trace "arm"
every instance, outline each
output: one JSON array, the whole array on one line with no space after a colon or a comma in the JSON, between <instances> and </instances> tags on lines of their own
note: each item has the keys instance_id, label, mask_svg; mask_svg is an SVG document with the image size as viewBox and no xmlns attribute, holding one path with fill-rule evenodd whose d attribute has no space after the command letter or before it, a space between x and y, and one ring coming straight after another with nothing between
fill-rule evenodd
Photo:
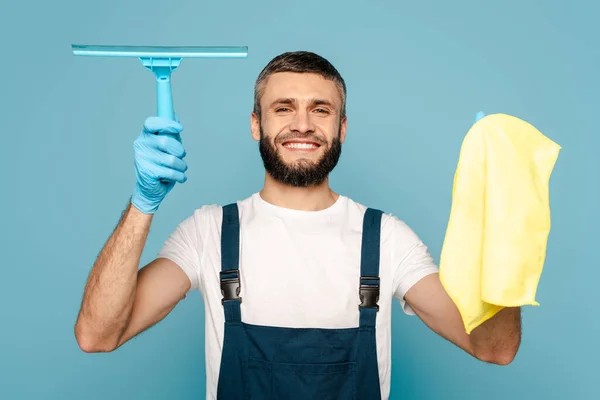
<instances>
[{"instance_id":1,"label":"arm","mask_svg":"<svg viewBox=\"0 0 600 400\"><path fill-rule=\"evenodd\" d=\"M468 335L465 331L459 311L441 284L438 274L432 274L423 278L408 290L405 296L405 300L425 324L439 335L478 359L490 363L501 365L506 365L512 362L519 348L521 337L521 327L520 308L506 308L476 328Z\"/></svg>"},{"instance_id":2,"label":"arm","mask_svg":"<svg viewBox=\"0 0 600 400\"><path fill-rule=\"evenodd\" d=\"M93 267L87 282L81 307L75 328L75 335L80 348L86 352L105 352L114 350L136 335L163 319L186 294L190 286L190 282L186 274L172 261L161 258L157 259L138 271L139 262L149 230L152 218L152 214L144 214L131 205L125 211L121 220L104 247Z\"/></svg>"},{"instance_id":3,"label":"arm","mask_svg":"<svg viewBox=\"0 0 600 400\"><path fill-rule=\"evenodd\" d=\"M184 183L187 166L183 159L185 153L180 136L183 127L177 122L158 118L147 118L140 134L134 143L134 157L137 181L131 200L120 221L95 262L87 282L75 329L75 335L80 348L87 352L101 352L112 351L137 334L164 318L185 295L191 284L190 278L173 262L163 259L156 260L138 271L141 255L145 245L153 216L163 200L177 182Z\"/></svg>"}]
</instances>

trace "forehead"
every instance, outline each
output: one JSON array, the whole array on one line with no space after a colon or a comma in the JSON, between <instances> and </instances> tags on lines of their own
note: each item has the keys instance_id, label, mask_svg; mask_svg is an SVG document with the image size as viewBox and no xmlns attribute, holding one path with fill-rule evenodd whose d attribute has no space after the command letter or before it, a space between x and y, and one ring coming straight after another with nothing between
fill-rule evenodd
<instances>
[{"instance_id":1,"label":"forehead","mask_svg":"<svg viewBox=\"0 0 600 400\"><path fill-rule=\"evenodd\" d=\"M338 105L341 103L341 97L337 85L331 80L326 79L320 75L315 73L278 72L269 76L263 87L262 100L263 104L269 104L274 100L278 98L291 98L296 99L301 102L316 99L323 99Z\"/></svg>"}]
</instances>

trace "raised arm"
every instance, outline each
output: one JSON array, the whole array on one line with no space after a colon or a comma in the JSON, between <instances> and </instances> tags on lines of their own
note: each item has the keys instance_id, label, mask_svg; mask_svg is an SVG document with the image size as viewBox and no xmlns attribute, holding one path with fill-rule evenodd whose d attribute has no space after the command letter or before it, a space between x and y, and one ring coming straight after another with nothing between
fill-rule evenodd
<instances>
[{"instance_id":1,"label":"raised arm","mask_svg":"<svg viewBox=\"0 0 600 400\"><path fill-rule=\"evenodd\" d=\"M114 350L131 338L164 318L186 294L191 284L190 279L175 263L166 259L157 259L138 271L141 255L144 248L154 214L164 198L176 183L185 181L184 171L188 168L183 160L185 154L179 135L182 129L178 123L150 117L134 144L137 182L130 203L93 266L87 281L80 310L75 327L75 335L80 348L86 352L105 352Z\"/></svg>"}]
</instances>

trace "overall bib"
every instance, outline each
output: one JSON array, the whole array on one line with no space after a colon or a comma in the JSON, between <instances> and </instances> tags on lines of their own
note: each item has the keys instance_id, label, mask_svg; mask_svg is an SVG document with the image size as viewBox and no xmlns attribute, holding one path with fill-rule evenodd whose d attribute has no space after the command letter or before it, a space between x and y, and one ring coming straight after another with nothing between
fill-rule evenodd
<instances>
[{"instance_id":1,"label":"overall bib","mask_svg":"<svg viewBox=\"0 0 600 400\"><path fill-rule=\"evenodd\" d=\"M363 223L360 273L361 277L357 285L359 326L355 328L334 329L277 327L254 325L242 322L240 309L239 248L240 229L238 208L235 202L224 207L221 240L222 269L220 273L220 280L225 319L224 339L217 392L218 400L268 399L287 400L377 400L381 398L376 345L376 316L378 309L381 211L367 208Z\"/></svg>"}]
</instances>

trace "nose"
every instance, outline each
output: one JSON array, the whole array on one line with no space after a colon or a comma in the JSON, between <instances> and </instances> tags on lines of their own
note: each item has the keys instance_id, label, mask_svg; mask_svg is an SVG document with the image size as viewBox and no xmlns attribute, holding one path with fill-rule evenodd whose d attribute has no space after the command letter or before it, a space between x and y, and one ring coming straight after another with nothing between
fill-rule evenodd
<instances>
[{"instance_id":1,"label":"nose","mask_svg":"<svg viewBox=\"0 0 600 400\"><path fill-rule=\"evenodd\" d=\"M291 130L299 134L304 135L314 133L315 128L312 120L310 117L309 111L304 109L298 109L294 114L294 116L289 126Z\"/></svg>"}]
</instances>

